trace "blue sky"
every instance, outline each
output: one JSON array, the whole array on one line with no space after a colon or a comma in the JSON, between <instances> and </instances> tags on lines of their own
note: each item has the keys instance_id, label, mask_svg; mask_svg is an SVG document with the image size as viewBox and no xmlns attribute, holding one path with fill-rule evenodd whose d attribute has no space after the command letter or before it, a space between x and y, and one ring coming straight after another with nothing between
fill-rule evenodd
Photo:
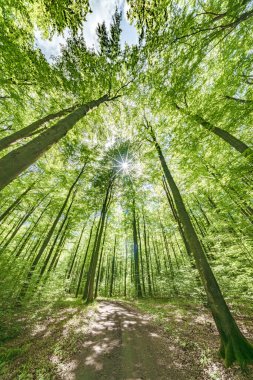
<instances>
[{"instance_id":1,"label":"blue sky","mask_svg":"<svg viewBox=\"0 0 253 380\"><path fill-rule=\"evenodd\" d=\"M123 46L126 41L130 45L138 43L138 35L134 26L129 24L126 16L127 8L126 0L90 0L90 5L93 12L87 15L87 19L83 26L83 33L88 47L92 47L97 48L96 28L99 23L105 22L107 26L109 26L116 7L122 11L123 15L121 27L122 27L121 43ZM64 45L69 34L67 29L61 36L56 34L49 40L42 39L42 34L38 29L35 32L36 41L36 45L40 48L42 52L49 61L51 56L60 54L61 45Z\"/></svg>"}]
</instances>

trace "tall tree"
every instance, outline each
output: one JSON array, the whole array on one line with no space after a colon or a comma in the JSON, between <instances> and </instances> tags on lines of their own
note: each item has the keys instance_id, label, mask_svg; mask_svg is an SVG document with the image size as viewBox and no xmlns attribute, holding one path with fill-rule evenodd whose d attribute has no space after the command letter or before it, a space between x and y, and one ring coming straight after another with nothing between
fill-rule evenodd
<instances>
[{"instance_id":1,"label":"tall tree","mask_svg":"<svg viewBox=\"0 0 253 380\"><path fill-rule=\"evenodd\" d=\"M54 144L58 142L61 138L65 136L68 131L81 119L87 114L87 112L93 108L97 107L103 102L111 100L107 95L105 95L100 98L79 107L69 115L28 143L7 154L7 155L0 159L0 190L2 189L15 179L18 175L33 163Z\"/></svg>"},{"instance_id":2,"label":"tall tree","mask_svg":"<svg viewBox=\"0 0 253 380\"><path fill-rule=\"evenodd\" d=\"M164 174L172 193L173 197L179 216L181 220L192 252L203 284L205 288L209 305L217 328L219 332L221 341L220 354L224 359L227 366L230 366L234 361L244 367L253 361L253 346L249 343L240 330L235 321L226 303L216 279L207 260L201 244L193 226L190 218L184 204L181 194L169 170L160 146L157 141L155 134L151 125L147 123L147 127L158 155Z\"/></svg>"}]
</instances>

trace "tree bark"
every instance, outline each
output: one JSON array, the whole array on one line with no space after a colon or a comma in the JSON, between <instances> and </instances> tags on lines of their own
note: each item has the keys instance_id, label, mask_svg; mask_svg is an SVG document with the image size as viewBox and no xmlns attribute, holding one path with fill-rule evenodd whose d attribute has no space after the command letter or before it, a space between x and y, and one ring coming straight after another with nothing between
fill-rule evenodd
<instances>
[{"instance_id":1,"label":"tree bark","mask_svg":"<svg viewBox=\"0 0 253 380\"><path fill-rule=\"evenodd\" d=\"M183 230L182 224L179 218L172 198L167 184L163 175L163 185L166 195L167 199L171 209L173 216L175 220L178 225L179 232L182 238L183 242L185 246L186 251L189 257L191 257L191 253L189 245L185 236L185 234Z\"/></svg>"},{"instance_id":2,"label":"tree bark","mask_svg":"<svg viewBox=\"0 0 253 380\"><path fill-rule=\"evenodd\" d=\"M212 124L199 115L194 115L193 117L195 121L196 121L201 125L207 130L213 133L222 139L231 146L246 157L252 155L253 153L252 149L247 145L243 142L228 132L218 127L213 126Z\"/></svg>"},{"instance_id":3,"label":"tree bark","mask_svg":"<svg viewBox=\"0 0 253 380\"><path fill-rule=\"evenodd\" d=\"M139 298L143 297L142 296L142 292L140 280L139 267L139 253L138 240L137 229L136 216L135 205L135 201L133 201L133 218L132 222L133 232L133 244L134 264L134 272L135 280L136 296Z\"/></svg>"},{"instance_id":4,"label":"tree bark","mask_svg":"<svg viewBox=\"0 0 253 380\"><path fill-rule=\"evenodd\" d=\"M107 228L108 216L107 217L105 224L104 234L103 239L102 246L100 254L98 267L97 274L95 290L94 297L97 298L98 291L100 279L101 267L103 256L105 241Z\"/></svg>"},{"instance_id":5,"label":"tree bark","mask_svg":"<svg viewBox=\"0 0 253 380\"><path fill-rule=\"evenodd\" d=\"M143 219L144 235L143 233L144 239L144 244L145 252L146 262L147 272L148 286L148 290L149 296L153 296L152 287L151 277L150 270L149 256L148 247L147 237L146 228L146 224L145 219L143 214Z\"/></svg>"},{"instance_id":6,"label":"tree bark","mask_svg":"<svg viewBox=\"0 0 253 380\"><path fill-rule=\"evenodd\" d=\"M10 205L0 216L0 221L2 221L6 216L10 214L10 212L14 209L19 205L21 201L29 191L33 188L34 184L35 183L33 183Z\"/></svg>"},{"instance_id":7,"label":"tree bark","mask_svg":"<svg viewBox=\"0 0 253 380\"><path fill-rule=\"evenodd\" d=\"M242 334L235 321L227 305L214 275L205 255L200 242L192 224L179 190L170 172L160 147L157 141L153 130L149 124L148 126L149 130L159 157L162 168L171 190L177 210L179 216L182 223L192 252L205 289L212 314L220 335L221 344L220 351L220 355L224 358L226 366L230 366L233 362L237 362L241 367L245 367L249 363L253 363L253 347Z\"/></svg>"},{"instance_id":8,"label":"tree bark","mask_svg":"<svg viewBox=\"0 0 253 380\"><path fill-rule=\"evenodd\" d=\"M55 119L63 116L69 113L74 111L78 106L76 105L62 110L56 113L53 113L46 116L36 121L24 128L15 132L8 136L7 136L0 140L0 152L8 147L15 142L16 142L24 138L29 137L34 134L34 131L38 133L40 128L46 123Z\"/></svg>"},{"instance_id":9,"label":"tree bark","mask_svg":"<svg viewBox=\"0 0 253 380\"><path fill-rule=\"evenodd\" d=\"M91 240L92 236L93 229L95 221L95 218L94 218L90 232L88 242L85 253L81 269L79 276L78 282L76 290L75 297L78 297L80 287L83 276L84 269L88 254Z\"/></svg>"},{"instance_id":10,"label":"tree bark","mask_svg":"<svg viewBox=\"0 0 253 380\"><path fill-rule=\"evenodd\" d=\"M73 112L63 119L59 121L53 126L43 133L26 144L12 151L2 158L0 160L0 190L7 186L10 183L21 173L32 164L44 153L48 150L71 130L77 122L87 114L89 110L99 106L102 103L109 100L108 96L104 94L104 96L79 107Z\"/></svg>"},{"instance_id":11,"label":"tree bark","mask_svg":"<svg viewBox=\"0 0 253 380\"><path fill-rule=\"evenodd\" d=\"M51 258L53 252L56 246L56 244L60 236L61 232L63 229L65 224L66 224L70 210L71 210L74 201L75 195L74 193L74 196L73 196L69 206L64 216L64 218L58 230L51 246L48 253L46 258L40 270L38 277L38 283L46 270L48 264Z\"/></svg>"},{"instance_id":12,"label":"tree bark","mask_svg":"<svg viewBox=\"0 0 253 380\"><path fill-rule=\"evenodd\" d=\"M43 242L37 254L36 255L28 272L26 280L24 284L18 297L18 304L24 298L28 289L30 281L37 266L44 252L47 247L50 240L55 230L61 216L66 206L72 192L76 184L80 178L83 173L86 164L85 164L78 175L74 182L71 186L69 190L66 198L52 225L43 241Z\"/></svg>"},{"instance_id":13,"label":"tree bark","mask_svg":"<svg viewBox=\"0 0 253 380\"><path fill-rule=\"evenodd\" d=\"M114 274L115 270L115 263L116 247L117 240L116 238L116 234L115 237L113 253L112 261L111 272L111 278L110 285L109 296L112 297L113 293L113 289L115 273Z\"/></svg>"},{"instance_id":14,"label":"tree bark","mask_svg":"<svg viewBox=\"0 0 253 380\"><path fill-rule=\"evenodd\" d=\"M100 246L104 228L105 220L110 202L112 193L113 179L110 179L107 189L101 212L100 220L98 226L92 254L90 264L83 296L87 303L93 302L94 298L94 286L95 276L99 254Z\"/></svg>"}]
</instances>

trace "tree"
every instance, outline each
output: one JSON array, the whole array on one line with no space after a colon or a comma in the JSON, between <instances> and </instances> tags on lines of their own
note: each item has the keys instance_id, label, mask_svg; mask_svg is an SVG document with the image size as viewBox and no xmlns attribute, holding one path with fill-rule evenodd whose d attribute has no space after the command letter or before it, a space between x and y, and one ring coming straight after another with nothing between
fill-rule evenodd
<instances>
[{"instance_id":1,"label":"tree","mask_svg":"<svg viewBox=\"0 0 253 380\"><path fill-rule=\"evenodd\" d=\"M100 105L102 103L110 100L107 95L105 95L98 99L80 107L76 110L43 133L25 145L12 151L2 158L0 160L0 170L1 176L0 185L0 189L2 189L15 179L17 176L34 162L54 144L58 142L61 138L65 136L68 131L83 117L84 117L89 110Z\"/></svg>"},{"instance_id":2,"label":"tree","mask_svg":"<svg viewBox=\"0 0 253 380\"><path fill-rule=\"evenodd\" d=\"M205 288L209 305L215 322L220 335L221 344L220 351L220 355L224 358L226 366L230 366L235 361L243 367L252 362L253 360L253 346L248 342L239 329L225 301L215 277L207 260L201 244L193 226L190 218L184 204L182 197L176 184L171 174L167 165L160 146L157 141L155 134L150 124L146 124L152 138L153 143L156 149L165 177L171 190L178 214L182 223L192 252L203 284Z\"/></svg>"}]
</instances>

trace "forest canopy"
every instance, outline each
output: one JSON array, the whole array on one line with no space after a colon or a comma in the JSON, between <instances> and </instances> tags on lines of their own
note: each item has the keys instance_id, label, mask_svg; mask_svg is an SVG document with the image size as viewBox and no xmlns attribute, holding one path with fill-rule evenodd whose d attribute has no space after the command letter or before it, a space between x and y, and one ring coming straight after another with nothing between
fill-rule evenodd
<instances>
[{"instance_id":1,"label":"forest canopy","mask_svg":"<svg viewBox=\"0 0 253 380\"><path fill-rule=\"evenodd\" d=\"M205 304L213 317L220 339L220 354L226 366L236 363L243 367L253 362L253 347L240 330L230 310L230 305L251 304L253 299L252 274L252 224L253 220L252 193L253 56L252 43L253 11L251 0L217 1L128 0L127 16L121 7L116 7L109 25L103 22L96 26L97 46L88 47L82 28L92 10L88 0L54 0L26 1L0 0L0 25L1 33L0 56L0 232L0 291L1 305L15 310L23 307L73 297L91 304L97 297L136 298L193 299ZM68 33L59 55L47 59L36 42L37 29L46 38ZM138 44L122 42L123 18L132 24L138 32Z\"/></svg>"}]
</instances>

